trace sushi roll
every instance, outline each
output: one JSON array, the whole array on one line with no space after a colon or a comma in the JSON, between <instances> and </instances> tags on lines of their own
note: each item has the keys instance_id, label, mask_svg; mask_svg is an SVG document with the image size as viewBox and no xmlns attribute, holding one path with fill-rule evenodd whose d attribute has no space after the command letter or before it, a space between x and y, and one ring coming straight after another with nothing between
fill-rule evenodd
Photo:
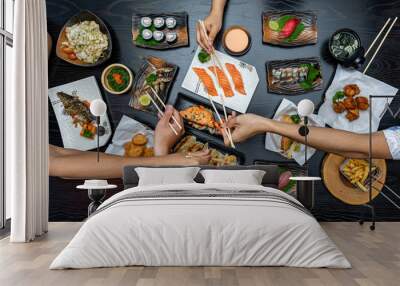
<instances>
[{"instance_id":1,"label":"sushi roll","mask_svg":"<svg viewBox=\"0 0 400 286\"><path fill-rule=\"evenodd\" d=\"M154 31L153 36L153 37L156 41L161 42L164 38L164 33L161 31Z\"/></svg>"},{"instance_id":2,"label":"sushi roll","mask_svg":"<svg viewBox=\"0 0 400 286\"><path fill-rule=\"evenodd\" d=\"M154 26L156 29L160 29L164 27L165 23L165 21L162 17L158 17L154 19L153 22Z\"/></svg>"},{"instance_id":3,"label":"sushi roll","mask_svg":"<svg viewBox=\"0 0 400 286\"><path fill-rule=\"evenodd\" d=\"M150 40L153 36L153 35L152 31L148 29L144 29L142 32L142 36L144 40Z\"/></svg>"},{"instance_id":4,"label":"sushi roll","mask_svg":"<svg viewBox=\"0 0 400 286\"><path fill-rule=\"evenodd\" d=\"M140 21L142 26L145 28L149 28L152 24L152 19L149 17L142 17Z\"/></svg>"},{"instance_id":5,"label":"sushi roll","mask_svg":"<svg viewBox=\"0 0 400 286\"><path fill-rule=\"evenodd\" d=\"M176 32L167 32L165 36L166 36L166 40L168 44L172 44L176 42L177 38L177 36Z\"/></svg>"},{"instance_id":6,"label":"sushi roll","mask_svg":"<svg viewBox=\"0 0 400 286\"><path fill-rule=\"evenodd\" d=\"M166 17L165 23L168 29L174 29L176 25L176 19L172 17L168 17L167 19Z\"/></svg>"}]
</instances>

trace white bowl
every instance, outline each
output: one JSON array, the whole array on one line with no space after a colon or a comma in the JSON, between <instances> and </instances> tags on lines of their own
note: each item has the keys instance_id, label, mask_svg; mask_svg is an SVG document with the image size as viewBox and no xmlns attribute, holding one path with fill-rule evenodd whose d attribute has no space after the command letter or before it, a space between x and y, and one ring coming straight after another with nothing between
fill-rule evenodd
<instances>
[{"instance_id":1,"label":"white bowl","mask_svg":"<svg viewBox=\"0 0 400 286\"><path fill-rule=\"evenodd\" d=\"M133 82L133 74L128 67L122 64L112 64L107 67L104 70L101 76L101 82L104 89L108 92L112 94L118 95L123 94L128 92L132 86ZM126 70L128 73L130 77L130 79L127 87L123 90L118 92L113 90L108 86L107 81L107 76L111 69L115 67L120 67Z\"/></svg>"},{"instance_id":2,"label":"white bowl","mask_svg":"<svg viewBox=\"0 0 400 286\"><path fill-rule=\"evenodd\" d=\"M83 185L80 185L75 188L80 189L90 189L94 190L99 189L112 189L118 187L115 185L110 185L107 180L85 180Z\"/></svg>"},{"instance_id":3,"label":"white bowl","mask_svg":"<svg viewBox=\"0 0 400 286\"><path fill-rule=\"evenodd\" d=\"M103 187L108 185L108 181L106 180L85 180L84 183L84 185L88 186Z\"/></svg>"}]
</instances>

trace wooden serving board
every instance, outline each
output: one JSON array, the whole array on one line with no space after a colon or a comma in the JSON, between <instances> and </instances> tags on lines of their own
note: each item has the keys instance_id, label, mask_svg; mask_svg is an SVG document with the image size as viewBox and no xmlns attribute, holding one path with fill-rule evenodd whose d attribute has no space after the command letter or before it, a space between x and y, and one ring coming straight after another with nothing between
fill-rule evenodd
<instances>
[{"instance_id":1,"label":"wooden serving board","mask_svg":"<svg viewBox=\"0 0 400 286\"><path fill-rule=\"evenodd\" d=\"M312 58L304 58L289 60L283 60L271 61L266 63L267 75L267 87L269 92L274 93L286 95L298 95L317 90L321 90L323 86L322 73L321 68L321 64L319 58L314 57ZM317 79L313 84L312 88L308 90L302 88L299 83L276 83L272 84L273 80L272 70L275 68L280 68L299 67L303 64L315 64L319 69L321 74L321 78Z\"/></svg>"},{"instance_id":2,"label":"wooden serving board","mask_svg":"<svg viewBox=\"0 0 400 286\"><path fill-rule=\"evenodd\" d=\"M286 10L284 11L269 11L263 12L262 16L263 34L263 42L268 44L284 46L289 46L287 47L306 45L311 44L315 44L317 41L317 16L313 12L309 11L299 12ZM285 39L280 36L278 31L271 30L269 26L269 20L278 21L282 16L292 16L295 18L299 19L304 26L304 30L300 33L298 37L292 41Z\"/></svg>"},{"instance_id":3,"label":"wooden serving board","mask_svg":"<svg viewBox=\"0 0 400 286\"><path fill-rule=\"evenodd\" d=\"M185 12L179 12L175 13L165 13L155 14L137 13L132 16L132 34L133 42L136 46L146 48L154 49L158 50L162 50L180 47L187 46L189 45L188 22L188 14ZM167 43L165 39L161 42L157 42L153 39L146 41L141 37L141 33L142 29L140 21L142 17L149 17L153 19L157 17L161 17L165 19L168 17L174 17L176 20L176 27L173 29L169 29L165 27L159 30L165 33L169 31L175 31L177 34L177 41L172 44ZM150 29L156 29L150 27Z\"/></svg>"},{"instance_id":4,"label":"wooden serving board","mask_svg":"<svg viewBox=\"0 0 400 286\"><path fill-rule=\"evenodd\" d=\"M59 35L56 47L56 56L65 61L74 65L86 67L92 67L97 66L103 63L108 60L111 56L112 50L112 44L110 32L104 22L97 16L93 13L87 10L83 10L69 19L63 27ZM95 21L99 26L101 32L107 35L108 41L108 47L103 56L95 63L90 64L82 61L78 59L72 60L68 58L68 54L62 51L62 43L68 41L66 35L66 28L74 25L84 21Z\"/></svg>"},{"instance_id":5,"label":"wooden serving board","mask_svg":"<svg viewBox=\"0 0 400 286\"><path fill-rule=\"evenodd\" d=\"M334 197L343 202L350 205L361 205L369 202L369 192L364 192L360 190L348 181L340 172L340 166L347 158L330 153L324 158L321 171L324 184L328 190ZM372 199L379 195L383 187L383 183L385 183L387 171L385 159L373 159L373 164L379 168L380 172L377 180L373 182Z\"/></svg>"}]
</instances>

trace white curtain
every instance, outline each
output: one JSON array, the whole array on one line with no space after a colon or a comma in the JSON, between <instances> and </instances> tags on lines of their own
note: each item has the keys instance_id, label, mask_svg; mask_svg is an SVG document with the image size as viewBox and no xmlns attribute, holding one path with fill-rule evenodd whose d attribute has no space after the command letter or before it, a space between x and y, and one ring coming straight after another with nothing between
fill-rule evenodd
<instances>
[{"instance_id":1,"label":"white curtain","mask_svg":"<svg viewBox=\"0 0 400 286\"><path fill-rule=\"evenodd\" d=\"M13 54L15 63L12 78L13 93L6 97L6 187L11 189L11 233L10 242L26 242L30 241L46 232L48 227L48 101L47 97L48 81L46 8L45 0L16 0L15 4L14 41Z\"/></svg>"}]
</instances>

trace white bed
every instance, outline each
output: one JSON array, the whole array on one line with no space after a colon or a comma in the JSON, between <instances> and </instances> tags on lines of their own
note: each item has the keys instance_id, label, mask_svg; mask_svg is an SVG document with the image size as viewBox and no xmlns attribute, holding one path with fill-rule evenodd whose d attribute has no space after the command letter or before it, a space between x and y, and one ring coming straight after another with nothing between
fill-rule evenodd
<instances>
[{"instance_id":1,"label":"white bed","mask_svg":"<svg viewBox=\"0 0 400 286\"><path fill-rule=\"evenodd\" d=\"M342 253L330 239L314 218L292 197L278 190L261 186L229 184L192 184L134 187L117 194L103 203L95 214L87 220L73 239L51 264L50 269L108 267L135 265L156 266L277 266L351 268L350 264Z\"/></svg>"}]
</instances>

